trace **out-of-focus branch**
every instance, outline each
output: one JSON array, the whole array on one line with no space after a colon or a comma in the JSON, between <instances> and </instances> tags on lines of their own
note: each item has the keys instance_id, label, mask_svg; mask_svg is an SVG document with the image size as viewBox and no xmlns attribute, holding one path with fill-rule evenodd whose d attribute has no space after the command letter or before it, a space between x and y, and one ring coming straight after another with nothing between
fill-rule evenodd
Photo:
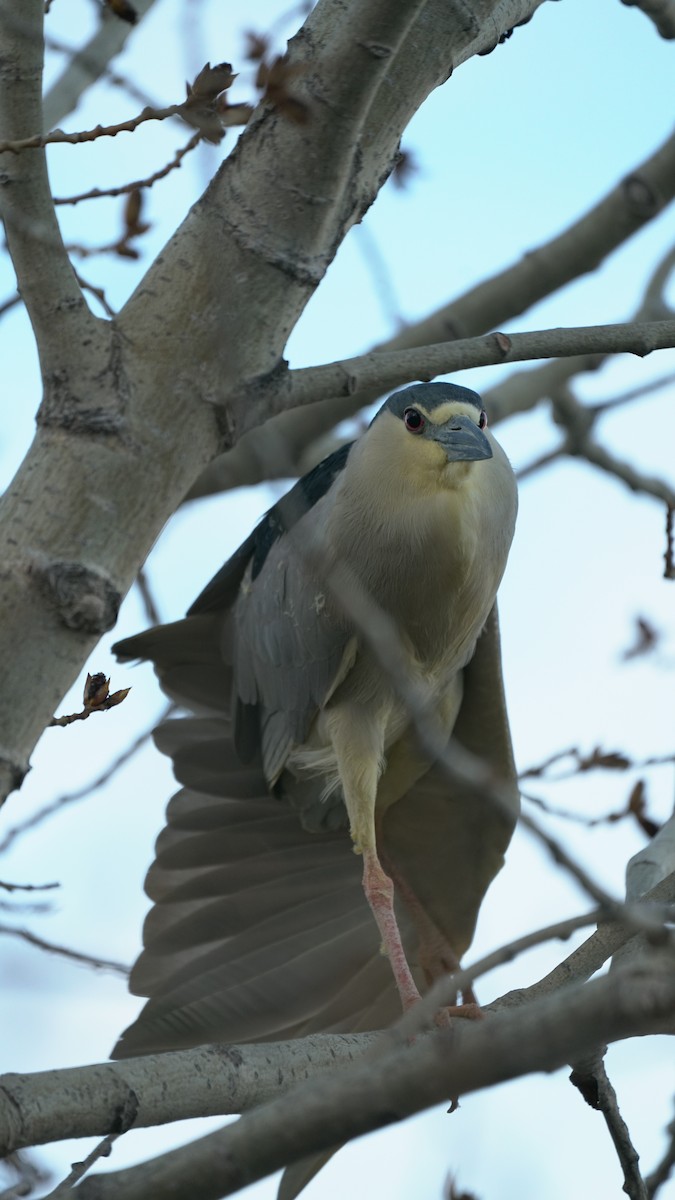
<instances>
[{"instance_id":1,"label":"out-of-focus branch","mask_svg":"<svg viewBox=\"0 0 675 1200\"><path fill-rule=\"evenodd\" d=\"M199 131L191 136L186 145L179 149L171 160L163 167L144 179L138 180L122 185L105 189L95 188L80 194L68 197L54 198L54 205L74 205L83 201L105 197L114 197L143 189L148 189L171 172L180 167L185 156L201 142L203 134Z\"/></svg>"},{"instance_id":2,"label":"out-of-focus branch","mask_svg":"<svg viewBox=\"0 0 675 1200\"><path fill-rule=\"evenodd\" d=\"M45 357L53 357L51 367L62 361L64 343L71 346L74 335L80 340L85 332L93 335L95 321L87 309L63 245L52 203L44 152L40 150L33 155L19 157L4 155L0 158L3 185L0 191L0 210L22 297L28 309L40 346L43 372L46 366ZM6 0L0 11L0 35L3 47L0 96L0 141L21 139L41 126L42 30L43 0Z\"/></svg>"},{"instance_id":3,"label":"out-of-focus branch","mask_svg":"<svg viewBox=\"0 0 675 1200\"><path fill-rule=\"evenodd\" d=\"M45 96L43 129L51 129L76 108L84 92L104 74L109 63L123 48L134 27L118 19L109 11L103 10L101 14L101 25L97 32L83 48L74 55L62 74ZM140 19L151 7L155 0L134 0L134 7Z\"/></svg>"},{"instance_id":4,"label":"out-of-focus branch","mask_svg":"<svg viewBox=\"0 0 675 1200\"><path fill-rule=\"evenodd\" d=\"M637 7L648 17L652 20L659 34L665 39L675 39L675 0L620 0L623 4L629 7Z\"/></svg>"},{"instance_id":5,"label":"out-of-focus branch","mask_svg":"<svg viewBox=\"0 0 675 1200\"><path fill-rule=\"evenodd\" d=\"M569 389L560 389L552 400L555 422L565 430L564 441L555 453L580 458L620 480L633 491L646 494L664 502L670 509L675 508L675 489L665 481L645 474L634 467L631 463L621 460L603 447L590 434L597 418L602 413L604 406L597 408L582 405L574 397Z\"/></svg>"},{"instance_id":6,"label":"out-of-focus branch","mask_svg":"<svg viewBox=\"0 0 675 1200\"><path fill-rule=\"evenodd\" d=\"M41 950L99 970L107 970L127 978L129 974L129 967L116 961L102 959L96 956L83 953L42 939L28 930L0 924L0 935L16 937Z\"/></svg>"},{"instance_id":7,"label":"out-of-focus branch","mask_svg":"<svg viewBox=\"0 0 675 1200\"><path fill-rule=\"evenodd\" d=\"M255 423L274 415L283 409L312 403L319 399L359 392L376 386L382 390L400 386L414 379L428 380L437 375L465 369L508 362L582 355L633 353L642 357L657 349L675 347L675 319L670 320L554 329L507 335L499 332L482 337L464 339L407 350L379 351L321 366L275 373L270 377L252 381L244 390L247 400L245 420Z\"/></svg>"},{"instance_id":8,"label":"out-of-focus branch","mask_svg":"<svg viewBox=\"0 0 675 1200\"><path fill-rule=\"evenodd\" d=\"M662 1184L667 1182L675 1165L675 1119L668 1126L666 1131L669 1136L669 1143L665 1153L661 1160L647 1178L646 1182L649 1199L653 1200Z\"/></svg>"},{"instance_id":9,"label":"out-of-focus branch","mask_svg":"<svg viewBox=\"0 0 675 1200\"><path fill-rule=\"evenodd\" d=\"M518 262L463 294L421 321L417 321L374 349L380 351L397 350L439 342L450 337L477 335L506 322L577 277L593 270L615 249L661 212L675 194L675 133L651 157L641 163L604 196L602 200L558 236L536 248ZM306 447L339 422L376 399L385 389L376 385L347 396L337 396L306 409L285 413L242 438L235 448L212 463L189 492L189 499L297 472L297 465ZM597 363L575 369L592 370Z\"/></svg>"},{"instance_id":10,"label":"out-of-focus branch","mask_svg":"<svg viewBox=\"0 0 675 1200\"><path fill-rule=\"evenodd\" d=\"M158 720L153 720L152 725L140 733L122 753L93 780L77 790L64 794L37 811L23 822L9 829L0 843L0 854L6 852L16 839L41 824L56 812L70 804L89 797L109 782L114 775L150 740L157 724L168 718L174 709L174 705L169 703Z\"/></svg>"},{"instance_id":11,"label":"out-of-focus branch","mask_svg":"<svg viewBox=\"0 0 675 1200\"><path fill-rule=\"evenodd\" d=\"M513 990L495 1002L494 1007L501 1009L522 1003L526 999L547 995L573 981L587 980L623 947L630 948L631 958L639 942L636 931L620 921L602 923L595 933L543 978L527 988ZM642 897L641 904L672 904L675 900L675 870ZM493 1004L486 1007L491 1010Z\"/></svg>"},{"instance_id":12,"label":"out-of-focus branch","mask_svg":"<svg viewBox=\"0 0 675 1200\"><path fill-rule=\"evenodd\" d=\"M178 116L199 128L201 135L212 141L219 141L224 132L224 127L213 109L211 101L216 95L204 97L204 103L196 102L195 94L190 89L187 100L160 108L147 106L135 116L124 121L105 126L99 124L91 129L68 132L58 129L42 134L35 134L28 137L9 139L0 142L0 153L8 152L17 155L27 151L43 148L48 145L65 144L75 145L92 142L104 137L114 137L123 132L133 132L143 124L152 121L162 121L171 117ZM215 74L220 68L213 68ZM211 70L207 64L205 71ZM229 71L231 83L233 77Z\"/></svg>"}]
</instances>

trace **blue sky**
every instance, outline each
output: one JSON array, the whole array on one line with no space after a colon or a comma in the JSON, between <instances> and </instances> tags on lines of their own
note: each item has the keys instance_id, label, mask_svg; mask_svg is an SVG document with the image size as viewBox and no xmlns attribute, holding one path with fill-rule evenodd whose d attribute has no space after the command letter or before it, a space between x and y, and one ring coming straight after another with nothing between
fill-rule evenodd
<instances>
[{"instance_id":1,"label":"blue sky","mask_svg":"<svg viewBox=\"0 0 675 1200\"><path fill-rule=\"evenodd\" d=\"M665 139L673 126L674 44L661 41L642 13L612 0L548 2L494 54L467 63L422 108L403 139L418 168L404 192L387 185L363 224L386 261L400 318L413 321L563 230ZM566 746L621 748L634 757L672 753L673 584L661 579L665 541L663 508L581 463L564 462L524 483L517 535L500 597L506 682L518 761L523 768ZM619 1194L621 1181L605 1129L558 1072L466 1099L452 1119L437 1111L355 1144L330 1163L308 1196L326 1200L343 1194L439 1197L447 1171L483 1200L515 1196L561 1200L580 1191L599 1198ZM32 883L61 881L53 913L18 919L53 941L130 962L137 952L145 901L141 886L173 781L167 764L148 747L112 784L19 840L0 866L0 877ZM101 1060L138 1006L115 977L86 971L5 938L1 953L8 986L0 1001L2 1027L13 1031L0 1052L0 1070L24 1071ZM261 1L243 18L244 5L159 0L115 64L160 103L172 103L206 59L242 67L238 96L249 98L252 80L242 57L242 28L267 29L285 6ZM0 834L48 801L94 777L163 706L150 670L119 668L110 657L108 635L86 666L111 674L115 688L134 684L128 702L109 716L45 734L24 787L0 814ZM168 523L147 564L164 619L178 617L271 501L271 489L247 489L183 509ZM354 355L393 331L379 300L360 229L351 233L292 335L287 354L293 367ZM654 266L675 240L675 210L671 207L592 274L570 285L509 325L518 330L630 319ZM484 906L471 958L535 926L584 909L587 901L521 832ZM108 256L77 264L116 309L124 302L233 142L230 134L219 149L200 151L150 193L143 215L151 224L138 264ZM190 135L175 121L86 147L55 147L48 156L55 195L117 184L159 168ZM663 1127L672 1116L672 1076L660 1038L611 1050L608 1066L647 1169L663 1150ZM0 323L8 401L0 438L0 479L7 483L30 442L40 383L28 321L17 309ZM607 417L601 431L612 451L673 483L673 386ZM645 842L626 822L590 831L555 820L551 827L606 887L621 895L625 863ZM623 806L636 774L592 776L536 789L552 801L594 816ZM576 386L582 400L601 400L675 369L672 350L642 360L623 356ZM104 200L61 210L65 240L92 245L114 240L121 230L121 200ZM557 439L544 410L505 422L497 433L516 466L523 465ZM482 1000L535 980L573 946L543 947L480 983ZM127 118L138 106L121 91L101 83L63 126L74 129ZM188 1136L190 1129L140 1132L124 1138L105 1167L115 1169ZM97 17L94 4L55 2L50 18L53 35L78 46ZM647 615L666 636L660 658L621 664L636 613ZM672 767L649 774L649 810L664 819L672 808ZM146 622L138 596L131 592L115 636L136 631ZM460 381L483 391L519 367L464 372ZM57 1172L87 1151L87 1142L42 1151ZM13 288L11 268L1 265L0 300ZM60 710L77 707L81 681ZM275 1194L270 1182L252 1189L262 1198ZM56 56L49 63L49 79L61 68ZM673 1181L660 1194L675 1198Z\"/></svg>"}]
</instances>

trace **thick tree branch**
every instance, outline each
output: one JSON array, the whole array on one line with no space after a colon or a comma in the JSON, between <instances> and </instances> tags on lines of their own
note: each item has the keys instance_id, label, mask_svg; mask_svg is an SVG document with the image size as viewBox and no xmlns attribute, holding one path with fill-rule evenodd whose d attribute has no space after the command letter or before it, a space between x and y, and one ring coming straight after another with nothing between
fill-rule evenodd
<instances>
[{"instance_id":1,"label":"thick tree branch","mask_svg":"<svg viewBox=\"0 0 675 1200\"><path fill-rule=\"evenodd\" d=\"M88 311L63 244L53 208L44 152L40 151L33 155L19 158L6 154L0 155L0 210L22 297L27 307L39 345L43 369L55 368L64 360L63 344L93 333L95 321ZM0 68L0 141L20 138L41 128L42 33L43 7L41 0L5 0L0 13L0 36L3 46L3 56Z\"/></svg>"},{"instance_id":2,"label":"thick tree branch","mask_svg":"<svg viewBox=\"0 0 675 1200\"><path fill-rule=\"evenodd\" d=\"M76 1136L99 1136L117 1129L116 1114L133 1107L135 1129L189 1117L237 1113L264 1102L317 1073L348 1064L365 1053L380 1053L386 1034L371 1033L354 1035L317 1035L284 1043L203 1047L127 1060L121 1064L103 1064L23 1075L13 1074L0 1077L0 1154L29 1145ZM539 983L507 994L484 1007L486 1012L510 1011L575 982L586 982L622 944L637 944L636 927L648 914L655 925L667 912L662 905L675 898L675 872L644 896L643 907L625 909L626 920L606 920L594 934ZM438 982L414 1011L400 1021L392 1036L400 1042L433 1026L433 1014L465 986L524 951L551 938L566 938L575 930L599 920L598 910L529 933L475 961L472 965Z\"/></svg>"},{"instance_id":3,"label":"thick tree branch","mask_svg":"<svg viewBox=\"0 0 675 1200\"><path fill-rule=\"evenodd\" d=\"M203 1200L217 1200L291 1162L455 1097L535 1071L551 1071L592 1050L597 1043L661 1031L675 1010L675 975L671 953L665 952L649 966L631 966L580 987L572 985L559 994L481 1022L462 1022L418 1040L412 1046L398 1045L383 1055L311 1082L293 1094L293 1103L282 1097L243 1115L237 1123L135 1168L85 1180L78 1191L82 1200L144 1200L151 1194L154 1200L187 1200L198 1193Z\"/></svg>"}]
</instances>

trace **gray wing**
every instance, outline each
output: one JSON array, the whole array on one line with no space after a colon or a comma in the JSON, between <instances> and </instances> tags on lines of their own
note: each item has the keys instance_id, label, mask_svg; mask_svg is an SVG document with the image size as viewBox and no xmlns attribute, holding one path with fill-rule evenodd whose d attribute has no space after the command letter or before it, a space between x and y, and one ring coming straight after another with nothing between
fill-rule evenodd
<instances>
[{"instance_id":1,"label":"gray wing","mask_svg":"<svg viewBox=\"0 0 675 1200\"><path fill-rule=\"evenodd\" d=\"M303 830L296 814L270 795L259 766L241 766L228 735L227 721L216 718L189 718L166 723L158 732L159 748L173 755L176 774L188 784L171 800L145 887L154 904L143 927L144 950L132 971L131 992L151 997L135 1023L121 1036L112 1057L123 1057L207 1043L283 1039L314 1031L373 1029L391 1023L401 1009L388 964L379 953L379 934L362 894L360 865L344 832L310 834Z\"/></svg>"},{"instance_id":2,"label":"gray wing","mask_svg":"<svg viewBox=\"0 0 675 1200\"><path fill-rule=\"evenodd\" d=\"M519 793L504 695L497 611L495 604L464 673L463 696L453 735L462 745L492 767L497 777L509 787L510 803L503 808L448 781L441 766L436 764L385 815L383 831L385 854L411 888L425 910L460 958L471 943L480 906L492 880L500 869L519 813Z\"/></svg>"},{"instance_id":3,"label":"gray wing","mask_svg":"<svg viewBox=\"0 0 675 1200\"><path fill-rule=\"evenodd\" d=\"M312 722L352 663L357 645L353 630L337 610L329 593L302 556L315 528L325 520L325 508L333 499L327 495L271 547L261 571L254 578L251 566L244 578L234 611L235 625L234 647L235 741L244 758L250 753L256 737L250 735L253 722L257 722L265 776L270 783L277 782L292 747L306 741Z\"/></svg>"},{"instance_id":4,"label":"gray wing","mask_svg":"<svg viewBox=\"0 0 675 1200\"><path fill-rule=\"evenodd\" d=\"M143 931L144 950L131 972L131 991L151 998L112 1052L119 1058L217 1041L240 1042L292 1037L315 1031L377 1029L392 1022L401 1010L388 962L379 954L379 935L362 893L360 864L344 831L307 833L294 811L270 792L259 760L243 764L233 746L230 706L232 671L228 659L231 637L223 616L197 615L124 641L119 648L123 657L152 657L163 687L184 706L202 715L168 721L155 732L158 747L173 758L176 777L184 786L171 801L145 886L153 904ZM404 918L404 938L411 954L414 937Z\"/></svg>"}]
</instances>

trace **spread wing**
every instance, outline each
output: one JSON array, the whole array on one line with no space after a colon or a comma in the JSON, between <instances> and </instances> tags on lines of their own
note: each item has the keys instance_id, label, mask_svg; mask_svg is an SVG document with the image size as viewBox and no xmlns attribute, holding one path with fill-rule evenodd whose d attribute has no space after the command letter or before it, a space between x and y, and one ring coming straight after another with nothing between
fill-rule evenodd
<instances>
[{"instance_id":1,"label":"spread wing","mask_svg":"<svg viewBox=\"0 0 675 1200\"><path fill-rule=\"evenodd\" d=\"M132 972L131 991L150 997L136 1022L125 1032L112 1053L115 1058L210 1042L282 1039L318 1031L355 1031L385 1027L401 1013L389 963L379 953L379 934L361 892L361 865L344 831L305 831L295 812L270 793L259 761L242 763L233 745L229 708L231 676L221 618L201 614L136 638L133 651L153 654L163 686L186 706L198 707L202 716L167 722L156 732L159 749L173 757L176 776L185 787L172 799L145 887L153 903L144 928L144 950ZM506 815L449 786L439 767L433 767L384 817L385 851L459 955L469 945L482 897L501 864L517 813L517 791L502 689L497 622L493 613L465 672L464 698L455 730L462 742L488 760L513 789L513 809ZM402 905L399 917L408 960L415 964L417 939L413 921Z\"/></svg>"},{"instance_id":2,"label":"spread wing","mask_svg":"<svg viewBox=\"0 0 675 1200\"><path fill-rule=\"evenodd\" d=\"M159 748L173 757L176 776L184 786L171 801L145 886L153 904L143 931L144 949L131 974L131 991L150 997L136 1022L121 1036L112 1057L124 1057L216 1041L241 1042L298 1036L314 1030L373 1029L391 1023L401 1010L391 971L379 950L379 935L361 890L361 866L344 831L307 833L300 824L297 814L270 793L259 761L243 765L234 748L228 708L230 669L218 653L219 629L209 618L196 617L151 633L158 672L182 703L198 703L203 716L168 721L155 733ZM186 636L180 625L198 622L190 628L191 641L200 640L200 665L211 662L208 698L192 685L192 668L185 677L179 641ZM411 930L404 920L405 940L411 945ZM184 677L190 690L189 702L182 690Z\"/></svg>"},{"instance_id":3,"label":"spread wing","mask_svg":"<svg viewBox=\"0 0 675 1200\"><path fill-rule=\"evenodd\" d=\"M500 869L519 813L519 794L504 695L497 611L495 604L472 657L463 672L463 696L453 735L464 747L483 759L507 786L512 800L505 809L448 781L442 767L436 763L404 796L386 812L383 829L385 854L460 958L471 943L480 906L492 880Z\"/></svg>"}]
</instances>

